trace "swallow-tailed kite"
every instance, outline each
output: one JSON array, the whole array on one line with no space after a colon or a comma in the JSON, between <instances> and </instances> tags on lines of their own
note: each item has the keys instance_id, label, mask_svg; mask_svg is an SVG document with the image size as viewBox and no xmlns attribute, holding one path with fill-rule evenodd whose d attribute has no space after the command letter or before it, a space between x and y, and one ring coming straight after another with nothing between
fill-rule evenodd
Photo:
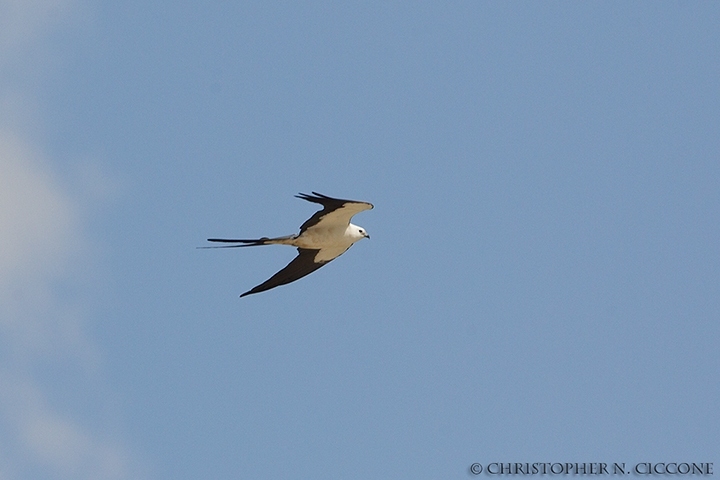
<instances>
[{"instance_id":1,"label":"swallow-tailed kite","mask_svg":"<svg viewBox=\"0 0 720 480\"><path fill-rule=\"evenodd\" d=\"M299 254L284 268L263 283L240 295L240 297L265 291L297 280L313 272L344 253L356 242L369 236L363 228L350 223L351 218L359 212L373 208L372 203L332 198L312 191L313 195L300 194L295 197L323 205L323 209L317 212L301 226L299 234L273 238L263 237L259 239L224 239L212 238L207 240L213 242L236 243L236 245L203 248L230 248L277 244L296 246Z\"/></svg>"}]
</instances>

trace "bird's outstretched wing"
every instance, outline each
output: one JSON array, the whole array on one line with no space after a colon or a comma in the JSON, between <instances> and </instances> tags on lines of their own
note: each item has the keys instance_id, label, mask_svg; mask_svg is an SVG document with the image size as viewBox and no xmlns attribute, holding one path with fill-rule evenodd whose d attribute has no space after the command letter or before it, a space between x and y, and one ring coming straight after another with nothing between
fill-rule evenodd
<instances>
[{"instance_id":1,"label":"bird's outstretched wing","mask_svg":"<svg viewBox=\"0 0 720 480\"><path fill-rule=\"evenodd\" d=\"M312 191L312 195L300 193L297 197L315 203L321 204L324 208L317 212L300 227L300 235L306 230L314 227L335 226L347 226L354 215L362 211L372 209L373 205L367 202L333 198Z\"/></svg>"},{"instance_id":2,"label":"bird's outstretched wing","mask_svg":"<svg viewBox=\"0 0 720 480\"><path fill-rule=\"evenodd\" d=\"M298 256L293 259L289 264L266 281L261 284L242 294L240 297L261 292L283 285L293 282L311 273L330 262L328 261L320 262L316 263L314 260L319 250L297 248Z\"/></svg>"}]
</instances>

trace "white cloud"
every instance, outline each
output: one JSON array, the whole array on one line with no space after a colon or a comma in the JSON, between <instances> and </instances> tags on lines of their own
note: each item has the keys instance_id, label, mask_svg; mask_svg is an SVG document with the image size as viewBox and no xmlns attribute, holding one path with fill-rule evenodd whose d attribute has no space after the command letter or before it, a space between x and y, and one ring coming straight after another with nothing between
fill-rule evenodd
<instances>
[{"instance_id":1,"label":"white cloud","mask_svg":"<svg viewBox=\"0 0 720 480\"><path fill-rule=\"evenodd\" d=\"M0 277L0 281L7 280L7 276L14 278L20 273L31 277L35 274L44 273L50 264L62 264L72 247L73 242L77 240L78 220L75 216L76 208L68 196L64 194L48 172L41 167L43 162L37 152L33 152L29 145L10 135L0 132L0 242L4 247L0 254L0 270L4 273Z\"/></svg>"},{"instance_id":2,"label":"white cloud","mask_svg":"<svg viewBox=\"0 0 720 480\"><path fill-rule=\"evenodd\" d=\"M72 317L58 308L58 299L52 292L53 283L67 276L71 262L83 242L78 207L43 167L43 157L16 137L0 132L0 243L3 247L0 252L0 326L7 339L12 338L12 343L7 347L18 356L35 356L45 354L56 354L58 348L64 348L87 359L92 348L82 339L81 326Z\"/></svg>"},{"instance_id":3,"label":"white cloud","mask_svg":"<svg viewBox=\"0 0 720 480\"><path fill-rule=\"evenodd\" d=\"M89 243L84 233L86 204L93 200L91 189L71 193L50 167L52 158L42 148L31 127L42 115L30 82L25 84L16 79L44 70L43 55L24 56L29 49L37 52L50 31L76 14L77 8L73 0L0 0L0 480L28 478L109 479L138 478L138 462L123 444L103 427L68 411L55 397L57 393L42 374L47 365L60 366L62 384L77 395L103 402L102 396L88 390L102 383L98 349L86 332L87 313L78 294L69 293L83 290L85 271L92 271L92 255L87 254ZM80 169L95 184L98 169L86 163ZM12 69L14 75L4 75Z\"/></svg>"},{"instance_id":4,"label":"white cloud","mask_svg":"<svg viewBox=\"0 0 720 480\"><path fill-rule=\"evenodd\" d=\"M0 132L0 280L0 387L0 446L5 453L0 455L0 479L27 478L28 470L40 469L44 478L101 479L137 478L136 466L124 448L117 442L83 424L82 419L74 418L53 406L52 388L46 387L37 371L49 363L68 365L62 381L77 383L81 389L100 381L96 376L99 355L96 348L85 332L85 319L78 300L56 293L56 284L83 282L75 277L77 263L84 260L81 207L50 174L41 154L16 137Z\"/></svg>"},{"instance_id":5,"label":"white cloud","mask_svg":"<svg viewBox=\"0 0 720 480\"><path fill-rule=\"evenodd\" d=\"M85 333L83 313L71 298L62 298L55 290L55 284L79 281L72 277L83 250L81 208L49 173L41 155L27 144L10 135L0 132L0 271L0 348L3 352L0 370L0 434L3 451L17 451L18 455L0 455L0 479L26 478L23 472L32 465L42 469L47 478L99 479L135 478L137 471L130 477L131 459L121 446L84 426L81 421L52 407L52 388L44 388L42 378L35 372L48 362L80 365L80 370L67 367L64 381L75 382L83 388L93 381L98 365L98 352Z\"/></svg>"},{"instance_id":6,"label":"white cloud","mask_svg":"<svg viewBox=\"0 0 720 480\"><path fill-rule=\"evenodd\" d=\"M4 386L0 395L0 407L5 414L12 416L12 420L5 419L8 432L14 437L15 445L11 445L9 450L18 453L11 463L4 457L5 462L0 468L10 466L9 470L21 473L28 470L42 473L45 478L90 479L115 479L138 478L138 471L130 472L132 463L123 449L111 440L82 427L78 422L48 405L45 394L31 379L0 375L0 382ZM5 478L15 478L9 474Z\"/></svg>"}]
</instances>

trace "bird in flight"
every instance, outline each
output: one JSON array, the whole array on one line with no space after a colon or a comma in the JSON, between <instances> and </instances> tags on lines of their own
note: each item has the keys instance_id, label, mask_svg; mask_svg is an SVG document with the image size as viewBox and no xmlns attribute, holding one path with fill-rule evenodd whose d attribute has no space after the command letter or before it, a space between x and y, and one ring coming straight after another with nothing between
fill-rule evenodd
<instances>
[{"instance_id":1,"label":"bird in flight","mask_svg":"<svg viewBox=\"0 0 720 480\"><path fill-rule=\"evenodd\" d=\"M257 239L229 239L209 238L210 242L232 243L233 245L200 248L230 248L278 244L297 247L298 255L285 267L263 283L240 295L240 297L261 292L296 281L320 268L344 253L356 242L364 238L370 238L365 229L349 222L359 212L373 208L372 204L365 202L332 198L312 191L312 195L300 193L297 198L322 205L323 209L318 211L301 226L299 234L273 238L264 237Z\"/></svg>"}]
</instances>

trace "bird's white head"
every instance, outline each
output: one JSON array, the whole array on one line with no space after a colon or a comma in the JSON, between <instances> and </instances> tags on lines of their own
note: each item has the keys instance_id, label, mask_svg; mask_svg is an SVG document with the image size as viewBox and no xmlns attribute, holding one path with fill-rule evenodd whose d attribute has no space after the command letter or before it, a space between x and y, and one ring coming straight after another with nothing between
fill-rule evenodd
<instances>
[{"instance_id":1,"label":"bird's white head","mask_svg":"<svg viewBox=\"0 0 720 480\"><path fill-rule=\"evenodd\" d=\"M368 234L364 228L358 226L353 224L349 224L347 231L348 234L352 237L354 242L359 240L363 238L370 238L369 234Z\"/></svg>"}]
</instances>

